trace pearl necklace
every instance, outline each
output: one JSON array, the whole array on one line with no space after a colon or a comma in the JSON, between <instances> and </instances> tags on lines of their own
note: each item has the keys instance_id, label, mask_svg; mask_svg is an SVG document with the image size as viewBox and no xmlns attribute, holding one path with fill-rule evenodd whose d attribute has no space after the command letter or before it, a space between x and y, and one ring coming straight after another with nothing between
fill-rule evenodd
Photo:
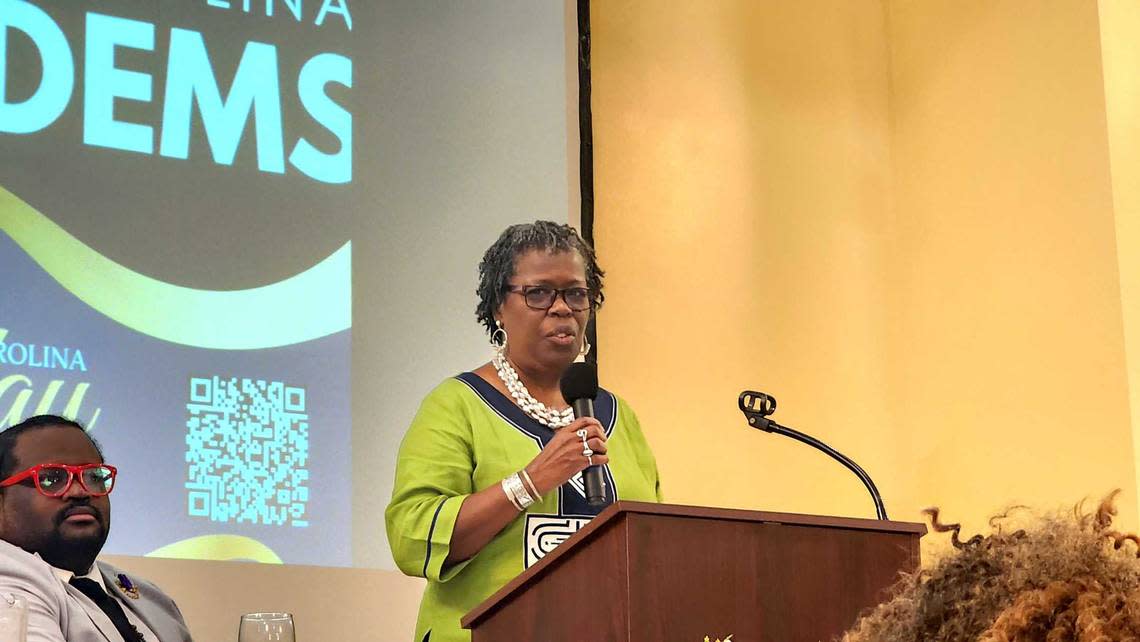
<instances>
[{"instance_id":1,"label":"pearl necklace","mask_svg":"<svg viewBox=\"0 0 1140 642\"><path fill-rule=\"evenodd\" d=\"M573 409L569 407L561 411L550 408L533 397L519 378L517 373L504 354L497 350L491 359L499 377L513 397L517 404L526 414L542 424L555 429L569 425L574 419Z\"/></svg>"}]
</instances>

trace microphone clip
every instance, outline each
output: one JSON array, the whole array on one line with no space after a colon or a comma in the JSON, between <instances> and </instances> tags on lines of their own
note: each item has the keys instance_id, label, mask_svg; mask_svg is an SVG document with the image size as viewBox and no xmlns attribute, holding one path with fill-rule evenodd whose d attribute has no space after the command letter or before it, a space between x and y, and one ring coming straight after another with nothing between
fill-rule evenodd
<instances>
[{"instance_id":1,"label":"microphone clip","mask_svg":"<svg viewBox=\"0 0 1140 642\"><path fill-rule=\"evenodd\" d=\"M774 413L777 407L777 403L775 398L765 393L757 391L745 390L740 394L738 404L740 409L746 417L750 426L769 432L775 432L774 423L768 417Z\"/></svg>"}]
</instances>

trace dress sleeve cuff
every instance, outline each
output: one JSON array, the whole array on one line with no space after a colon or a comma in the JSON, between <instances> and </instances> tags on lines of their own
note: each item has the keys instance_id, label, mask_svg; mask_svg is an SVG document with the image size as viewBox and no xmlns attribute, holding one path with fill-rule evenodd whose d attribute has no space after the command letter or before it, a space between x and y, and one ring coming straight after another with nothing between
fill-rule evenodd
<instances>
[{"instance_id":1,"label":"dress sleeve cuff","mask_svg":"<svg viewBox=\"0 0 1140 642\"><path fill-rule=\"evenodd\" d=\"M437 508L429 534L427 542L428 551L425 559L424 576L430 581L445 582L459 574L471 560L466 560L444 566L450 551L450 544L459 510L468 495L455 496L446 497Z\"/></svg>"}]
</instances>

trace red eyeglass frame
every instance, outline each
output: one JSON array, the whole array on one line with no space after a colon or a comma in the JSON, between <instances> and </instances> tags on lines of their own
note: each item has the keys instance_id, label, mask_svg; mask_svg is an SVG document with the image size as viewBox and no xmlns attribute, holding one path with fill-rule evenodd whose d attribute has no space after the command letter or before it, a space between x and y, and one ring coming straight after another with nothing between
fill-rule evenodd
<instances>
[{"instance_id":1,"label":"red eyeglass frame","mask_svg":"<svg viewBox=\"0 0 1140 642\"><path fill-rule=\"evenodd\" d=\"M81 486L90 496L97 497L105 496L111 493L115 486L115 480L117 476L117 467L108 464L93 463L78 465L71 465L55 463L42 463L15 474L0 482L0 487L8 487L19 483L30 477L33 479L37 491L44 496L55 498L61 497L69 491L77 478ZM41 487L38 474L42 468L61 468L66 470L68 474L68 480L59 493L53 493L46 491ZM111 488L105 492L97 492L89 488L83 478L82 472L94 468L105 468L111 470Z\"/></svg>"}]
</instances>

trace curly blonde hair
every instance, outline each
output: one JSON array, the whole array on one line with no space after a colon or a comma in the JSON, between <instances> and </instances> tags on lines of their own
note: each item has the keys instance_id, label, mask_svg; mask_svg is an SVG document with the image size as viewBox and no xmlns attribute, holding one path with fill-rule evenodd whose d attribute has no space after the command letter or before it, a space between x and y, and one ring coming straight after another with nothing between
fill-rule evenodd
<instances>
[{"instance_id":1,"label":"curly blonde hair","mask_svg":"<svg viewBox=\"0 0 1140 642\"><path fill-rule=\"evenodd\" d=\"M979 534L964 542L959 539L960 524L941 524L938 509L927 509L934 531L951 533L951 542L956 550L926 569L903 578L892 591L893 597L863 617L842 637L842 642L1110 642L1140 639L1140 566L1137 536L1115 532L1111 527L1116 511L1114 503L1118 490L1103 499L1095 512L1088 512L1079 504L1070 515L1048 515L1032 528L1009 531L1003 528L1013 510L989 520L994 533L984 537Z\"/></svg>"}]
</instances>

